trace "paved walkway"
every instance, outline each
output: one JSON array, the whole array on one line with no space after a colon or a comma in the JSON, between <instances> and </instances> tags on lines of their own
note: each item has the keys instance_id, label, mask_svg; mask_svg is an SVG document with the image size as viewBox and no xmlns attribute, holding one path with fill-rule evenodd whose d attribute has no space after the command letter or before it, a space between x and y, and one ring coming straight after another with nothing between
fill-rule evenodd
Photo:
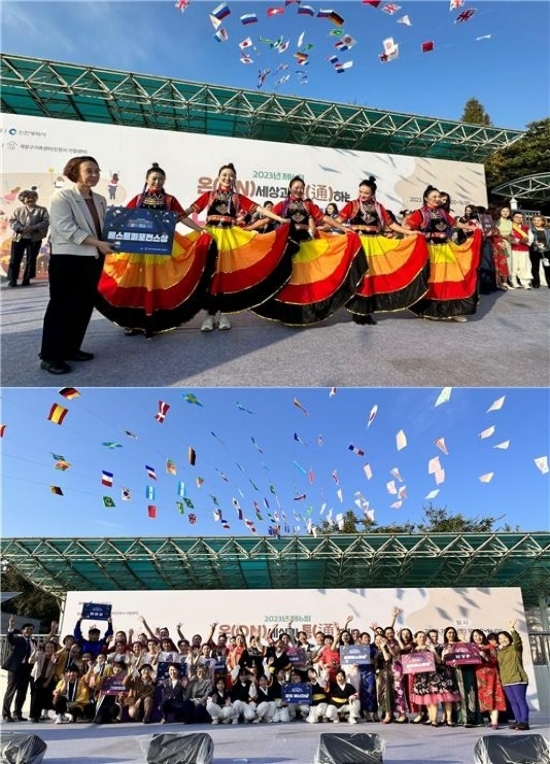
<instances>
[{"instance_id":1,"label":"paved walkway","mask_svg":"<svg viewBox=\"0 0 550 764\"><path fill-rule=\"evenodd\" d=\"M385 742L384 764L404 763L409 764L472 764L474 746L482 735L501 735L504 743L520 734L548 734L548 721L539 714L532 717L532 729L530 733L518 733L505 729L495 732L488 729L441 728L407 725L360 724L354 727L344 723L336 727L332 724L312 725L301 723L266 725L211 726L153 725L131 724L100 726L85 724L74 724L59 726L48 723L33 724L25 723L2 725L2 730L33 732L49 745L43 762L50 764L142 764L146 760L141 747L153 734L168 732L172 733L205 732L214 740L214 764L312 764L320 733L378 733Z\"/></svg>"},{"instance_id":2,"label":"paved walkway","mask_svg":"<svg viewBox=\"0 0 550 764\"><path fill-rule=\"evenodd\" d=\"M200 333L202 315L178 329L146 342L143 336L125 337L121 330L95 312L83 347L96 353L94 362L75 364L74 373L58 378L40 370L37 354L40 346L42 319L48 297L47 283L34 283L30 288L1 289L2 386L55 386L59 383L81 386L366 386L547 386L550 372L550 291L547 287L528 291L499 292L482 299L477 315L466 324L421 320L409 314L383 315L375 327L355 325L344 310L323 324L307 329L296 329L266 321L248 312L235 315L231 332Z\"/></svg>"}]
</instances>

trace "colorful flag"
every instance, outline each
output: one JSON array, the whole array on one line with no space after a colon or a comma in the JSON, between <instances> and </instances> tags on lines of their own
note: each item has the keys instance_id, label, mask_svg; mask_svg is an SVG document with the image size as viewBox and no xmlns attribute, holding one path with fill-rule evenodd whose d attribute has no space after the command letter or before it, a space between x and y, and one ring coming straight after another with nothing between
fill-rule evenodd
<instances>
[{"instance_id":1,"label":"colorful flag","mask_svg":"<svg viewBox=\"0 0 550 764\"><path fill-rule=\"evenodd\" d=\"M365 452L361 449L357 447L356 447L352 444L348 445L348 450L360 456L364 456Z\"/></svg>"},{"instance_id":2,"label":"colorful flag","mask_svg":"<svg viewBox=\"0 0 550 764\"><path fill-rule=\"evenodd\" d=\"M56 424L61 425L69 411L68 409L59 404L53 404L48 415L48 420Z\"/></svg>"},{"instance_id":3,"label":"colorful flag","mask_svg":"<svg viewBox=\"0 0 550 764\"><path fill-rule=\"evenodd\" d=\"M424 52L429 52L433 51L435 46L434 41L426 41L421 44L421 51ZM444 390L450 390L450 388L444 388ZM436 401L436 406L439 405ZM444 402L443 399L440 403ZM449 391L449 395L450 397L450 393Z\"/></svg>"},{"instance_id":4,"label":"colorful flag","mask_svg":"<svg viewBox=\"0 0 550 764\"><path fill-rule=\"evenodd\" d=\"M163 423L165 419L167 413L170 408L169 404L159 399L158 408L158 412L154 417L158 422Z\"/></svg>"},{"instance_id":5,"label":"colorful flag","mask_svg":"<svg viewBox=\"0 0 550 764\"><path fill-rule=\"evenodd\" d=\"M194 509L194 505L191 499L187 498L189 497L184 497L183 500L186 506L191 509Z\"/></svg>"},{"instance_id":6,"label":"colorful flag","mask_svg":"<svg viewBox=\"0 0 550 764\"><path fill-rule=\"evenodd\" d=\"M187 402L191 404L196 405L200 407L204 407L201 401L196 397L196 395L190 392L188 392L183 394L183 399Z\"/></svg>"},{"instance_id":7,"label":"colorful flag","mask_svg":"<svg viewBox=\"0 0 550 764\"><path fill-rule=\"evenodd\" d=\"M218 19L214 16L210 14L209 17L211 24L215 31L217 31L222 24L222 21Z\"/></svg>"},{"instance_id":8,"label":"colorful flag","mask_svg":"<svg viewBox=\"0 0 550 764\"><path fill-rule=\"evenodd\" d=\"M251 38L247 37L239 43L239 49L244 50L248 48L253 47L253 42Z\"/></svg>"},{"instance_id":9,"label":"colorful flag","mask_svg":"<svg viewBox=\"0 0 550 764\"><path fill-rule=\"evenodd\" d=\"M155 500L156 496L156 491L154 486L146 486L145 495L146 499L153 501Z\"/></svg>"},{"instance_id":10,"label":"colorful flag","mask_svg":"<svg viewBox=\"0 0 550 764\"><path fill-rule=\"evenodd\" d=\"M323 445L323 437L320 433L317 437L317 443L318 447L322 447Z\"/></svg>"},{"instance_id":11,"label":"colorful flag","mask_svg":"<svg viewBox=\"0 0 550 764\"><path fill-rule=\"evenodd\" d=\"M371 467L369 463L368 463L364 465L363 470L368 480L370 480L371 479L373 475Z\"/></svg>"},{"instance_id":12,"label":"colorful flag","mask_svg":"<svg viewBox=\"0 0 550 764\"><path fill-rule=\"evenodd\" d=\"M122 445L118 443L114 442L102 442L102 444L101 445L107 448L112 449L122 448Z\"/></svg>"},{"instance_id":13,"label":"colorful flag","mask_svg":"<svg viewBox=\"0 0 550 764\"><path fill-rule=\"evenodd\" d=\"M192 513L188 515L188 517L189 523L193 525L197 523L197 518L195 514Z\"/></svg>"},{"instance_id":14,"label":"colorful flag","mask_svg":"<svg viewBox=\"0 0 550 764\"><path fill-rule=\"evenodd\" d=\"M271 17L284 14L286 8L282 7L269 7L266 12L268 17Z\"/></svg>"},{"instance_id":15,"label":"colorful flag","mask_svg":"<svg viewBox=\"0 0 550 764\"><path fill-rule=\"evenodd\" d=\"M247 25L251 24L258 23L258 16L254 13L248 13L240 16L240 20L243 25Z\"/></svg>"},{"instance_id":16,"label":"colorful flag","mask_svg":"<svg viewBox=\"0 0 550 764\"><path fill-rule=\"evenodd\" d=\"M219 42L224 42L228 41L229 37L229 35L226 29L223 28L219 28L215 33L214 38Z\"/></svg>"},{"instance_id":17,"label":"colorful flag","mask_svg":"<svg viewBox=\"0 0 550 764\"><path fill-rule=\"evenodd\" d=\"M238 402L236 404L238 409L246 413L252 414L254 413L250 410L244 407L244 405ZM269 70L267 70L267 73L269 73Z\"/></svg>"},{"instance_id":18,"label":"colorful flag","mask_svg":"<svg viewBox=\"0 0 550 764\"><path fill-rule=\"evenodd\" d=\"M147 511L148 517L148 518L152 519L156 519L157 515L157 507L154 505L148 505Z\"/></svg>"},{"instance_id":19,"label":"colorful flag","mask_svg":"<svg viewBox=\"0 0 550 764\"><path fill-rule=\"evenodd\" d=\"M63 471L63 472L67 470L71 467L71 463L65 460L59 460L61 461L57 461L54 465L54 469L58 470Z\"/></svg>"},{"instance_id":20,"label":"colorful flag","mask_svg":"<svg viewBox=\"0 0 550 764\"><path fill-rule=\"evenodd\" d=\"M188 447L188 459L189 463L191 466L195 466L196 462L196 452L192 447Z\"/></svg>"},{"instance_id":21,"label":"colorful flag","mask_svg":"<svg viewBox=\"0 0 550 764\"><path fill-rule=\"evenodd\" d=\"M463 23L469 20L476 12L476 8L471 8L466 10L465 10L460 13L455 20L455 23Z\"/></svg>"},{"instance_id":22,"label":"colorful flag","mask_svg":"<svg viewBox=\"0 0 550 764\"><path fill-rule=\"evenodd\" d=\"M54 460L57 461L65 461L65 457L62 455L51 452L51 454Z\"/></svg>"},{"instance_id":23,"label":"colorful flag","mask_svg":"<svg viewBox=\"0 0 550 764\"><path fill-rule=\"evenodd\" d=\"M449 10L452 11L464 6L465 0L450 0L450 3Z\"/></svg>"},{"instance_id":24,"label":"colorful flag","mask_svg":"<svg viewBox=\"0 0 550 764\"><path fill-rule=\"evenodd\" d=\"M344 24L344 18L334 11L331 11L329 18L329 20L337 26L340 27Z\"/></svg>"},{"instance_id":25,"label":"colorful flag","mask_svg":"<svg viewBox=\"0 0 550 764\"><path fill-rule=\"evenodd\" d=\"M174 477L177 473L177 470L175 461L171 459L167 459L166 466L166 470L167 474L174 475Z\"/></svg>"},{"instance_id":26,"label":"colorful flag","mask_svg":"<svg viewBox=\"0 0 550 764\"><path fill-rule=\"evenodd\" d=\"M176 502L176 506L177 510L181 515L185 514L185 506L183 502L177 501Z\"/></svg>"},{"instance_id":27,"label":"colorful flag","mask_svg":"<svg viewBox=\"0 0 550 764\"><path fill-rule=\"evenodd\" d=\"M341 488L338 488L337 492L336 492L339 500L342 504L343 500L343 493Z\"/></svg>"},{"instance_id":28,"label":"colorful flag","mask_svg":"<svg viewBox=\"0 0 550 764\"><path fill-rule=\"evenodd\" d=\"M175 4L176 9L181 12L184 13L188 6L189 6L190 0L178 0Z\"/></svg>"},{"instance_id":29,"label":"colorful flag","mask_svg":"<svg viewBox=\"0 0 550 764\"><path fill-rule=\"evenodd\" d=\"M383 6L381 10L386 13L390 15L393 15L397 13L401 8L401 6L395 4L390 2Z\"/></svg>"},{"instance_id":30,"label":"colorful flag","mask_svg":"<svg viewBox=\"0 0 550 764\"><path fill-rule=\"evenodd\" d=\"M133 439L136 440L138 439L138 436L134 433L133 432L128 430L123 430L124 434Z\"/></svg>"},{"instance_id":31,"label":"colorful flag","mask_svg":"<svg viewBox=\"0 0 550 764\"><path fill-rule=\"evenodd\" d=\"M215 468L216 471L220 478L226 482L230 482L229 481L226 475L221 471L217 468Z\"/></svg>"},{"instance_id":32,"label":"colorful flag","mask_svg":"<svg viewBox=\"0 0 550 764\"><path fill-rule=\"evenodd\" d=\"M3 425L0 425L0 437L3 437L7 427L5 424L1 424Z\"/></svg>"},{"instance_id":33,"label":"colorful flag","mask_svg":"<svg viewBox=\"0 0 550 764\"><path fill-rule=\"evenodd\" d=\"M398 499L400 500L408 498L408 494L407 491L406 486L400 486L397 493Z\"/></svg>"},{"instance_id":34,"label":"colorful flag","mask_svg":"<svg viewBox=\"0 0 550 764\"><path fill-rule=\"evenodd\" d=\"M487 409L486 413L490 413L490 412L499 410L503 407L505 399L506 396L502 396L493 402L489 408Z\"/></svg>"},{"instance_id":35,"label":"colorful flag","mask_svg":"<svg viewBox=\"0 0 550 764\"><path fill-rule=\"evenodd\" d=\"M452 387L444 387L441 391L434 405L437 407L442 404L449 401L450 397L451 397ZM424 43L423 45L430 44L428 43ZM433 42L432 45L433 47Z\"/></svg>"},{"instance_id":36,"label":"colorful flag","mask_svg":"<svg viewBox=\"0 0 550 764\"><path fill-rule=\"evenodd\" d=\"M124 501L131 501L131 489L122 487L124 488L121 488L121 499Z\"/></svg>"},{"instance_id":37,"label":"colorful flag","mask_svg":"<svg viewBox=\"0 0 550 764\"><path fill-rule=\"evenodd\" d=\"M103 470L102 473L102 477L101 481L102 485L109 487L112 487L113 485L114 474L110 472Z\"/></svg>"},{"instance_id":38,"label":"colorful flag","mask_svg":"<svg viewBox=\"0 0 550 764\"><path fill-rule=\"evenodd\" d=\"M376 8L381 4L381 0L361 0L363 5L369 5L374 8Z\"/></svg>"},{"instance_id":39,"label":"colorful flag","mask_svg":"<svg viewBox=\"0 0 550 764\"><path fill-rule=\"evenodd\" d=\"M145 465L145 467L147 474L150 479L157 480L156 472L154 468L148 465Z\"/></svg>"},{"instance_id":40,"label":"colorful flag","mask_svg":"<svg viewBox=\"0 0 550 764\"><path fill-rule=\"evenodd\" d=\"M282 53L286 52L290 44L289 40L286 41L281 43L277 46L277 50L279 54Z\"/></svg>"},{"instance_id":41,"label":"colorful flag","mask_svg":"<svg viewBox=\"0 0 550 764\"><path fill-rule=\"evenodd\" d=\"M222 518L221 522L222 526L223 529L228 530L230 529L230 525L227 521Z\"/></svg>"},{"instance_id":42,"label":"colorful flag","mask_svg":"<svg viewBox=\"0 0 550 764\"><path fill-rule=\"evenodd\" d=\"M295 432L293 436L293 439L297 442L305 446L307 446L307 443L304 442L299 435Z\"/></svg>"},{"instance_id":43,"label":"colorful flag","mask_svg":"<svg viewBox=\"0 0 550 764\"><path fill-rule=\"evenodd\" d=\"M183 498L184 497L186 496L186 490L185 483L181 481L179 483L178 481L177 491L177 495Z\"/></svg>"},{"instance_id":44,"label":"colorful flag","mask_svg":"<svg viewBox=\"0 0 550 764\"><path fill-rule=\"evenodd\" d=\"M203 478L201 477L197 477L196 480L196 485L199 490L205 482Z\"/></svg>"},{"instance_id":45,"label":"colorful flag","mask_svg":"<svg viewBox=\"0 0 550 764\"><path fill-rule=\"evenodd\" d=\"M333 397L335 396L337 392L337 388L335 387L331 387L329 393L329 398Z\"/></svg>"},{"instance_id":46,"label":"colorful flag","mask_svg":"<svg viewBox=\"0 0 550 764\"><path fill-rule=\"evenodd\" d=\"M219 20L226 18L231 12L226 2L222 2L210 13Z\"/></svg>"},{"instance_id":47,"label":"colorful flag","mask_svg":"<svg viewBox=\"0 0 550 764\"><path fill-rule=\"evenodd\" d=\"M479 477L479 481L483 483L490 483L494 475L493 471L489 473L483 474L483 475Z\"/></svg>"},{"instance_id":48,"label":"colorful flag","mask_svg":"<svg viewBox=\"0 0 550 764\"><path fill-rule=\"evenodd\" d=\"M61 487L52 485L50 486L50 490L53 494L57 495L62 496L64 495L62 490Z\"/></svg>"},{"instance_id":49,"label":"colorful flag","mask_svg":"<svg viewBox=\"0 0 550 764\"><path fill-rule=\"evenodd\" d=\"M315 11L311 6L307 5L300 5L298 8L298 14L301 15L306 15L313 16L315 15Z\"/></svg>"},{"instance_id":50,"label":"colorful flag","mask_svg":"<svg viewBox=\"0 0 550 764\"><path fill-rule=\"evenodd\" d=\"M105 508L113 508L115 507L115 503L112 497L108 496L103 496L102 498L103 504Z\"/></svg>"},{"instance_id":51,"label":"colorful flag","mask_svg":"<svg viewBox=\"0 0 550 764\"><path fill-rule=\"evenodd\" d=\"M293 497L293 499L294 501L298 501L306 499L307 494L300 494Z\"/></svg>"},{"instance_id":52,"label":"colorful flag","mask_svg":"<svg viewBox=\"0 0 550 764\"><path fill-rule=\"evenodd\" d=\"M75 398L80 397L81 393L77 389L73 387L64 387L58 391L61 396L69 400L71 400Z\"/></svg>"}]
</instances>

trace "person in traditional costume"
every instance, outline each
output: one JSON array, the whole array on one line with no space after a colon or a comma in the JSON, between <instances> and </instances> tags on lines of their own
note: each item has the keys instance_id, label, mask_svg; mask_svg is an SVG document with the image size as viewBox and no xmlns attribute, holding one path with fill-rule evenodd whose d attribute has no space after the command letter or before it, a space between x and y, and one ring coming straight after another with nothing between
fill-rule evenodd
<instances>
[{"instance_id":1,"label":"person in traditional costume","mask_svg":"<svg viewBox=\"0 0 550 764\"><path fill-rule=\"evenodd\" d=\"M440 207L440 192L430 184L423 193L423 206L411 214L405 221L405 225L412 230L419 230L426 240L430 261L430 273L427 295L411 306L410 310L422 317L439 320L452 320L463 323L467 321L466 316L474 314L478 303L477 276L480 259L482 233L474 223L461 223ZM473 234L465 243L458 245L451 243L452 229L456 227L468 231L474 230Z\"/></svg>"},{"instance_id":2,"label":"person in traditional costume","mask_svg":"<svg viewBox=\"0 0 550 764\"><path fill-rule=\"evenodd\" d=\"M166 173L156 162L147 170L144 190L126 205L128 209L141 209L175 213L178 220L194 231L185 236L175 231L171 255L118 252L107 257L99 284L99 294L96 306L99 311L113 322L124 327L127 337L144 332L147 339L151 339L155 333L170 330L193 318L200 310L211 278L213 259L215 255L212 240L199 225L189 218L176 198L165 191Z\"/></svg>"},{"instance_id":3,"label":"person in traditional costume","mask_svg":"<svg viewBox=\"0 0 550 764\"><path fill-rule=\"evenodd\" d=\"M326 319L346 304L353 295L368 267L358 235L336 220L324 214L320 208L310 200L304 198L305 186L303 179L297 176L290 181L288 197L274 206L273 211L290 222L291 229L290 238L300 246L293 258L292 274L288 283L271 299L253 310L258 315L290 325L304 326L315 324ZM335 236L331 233L320 232L317 227L324 225L340 230L345 236Z\"/></svg>"},{"instance_id":4,"label":"person in traditional costume","mask_svg":"<svg viewBox=\"0 0 550 764\"><path fill-rule=\"evenodd\" d=\"M371 314L379 312L393 312L406 309L423 297L428 291L429 257L425 242L419 234L394 222L390 214L376 199L377 186L374 177L370 176L359 185L358 199L347 203L336 218L343 223L348 223L351 229L359 234L364 252L368 262L368 271L362 280L355 294L346 307L353 315L353 320L360 324L377 324ZM386 228L405 237L389 239L382 234Z\"/></svg>"},{"instance_id":5,"label":"person in traditional costume","mask_svg":"<svg viewBox=\"0 0 550 764\"><path fill-rule=\"evenodd\" d=\"M524 221L523 214L519 211L514 211L512 215L511 246L512 252L510 270L513 285L518 288L531 289L532 274L529 256L529 228Z\"/></svg>"},{"instance_id":6,"label":"person in traditional costume","mask_svg":"<svg viewBox=\"0 0 550 764\"><path fill-rule=\"evenodd\" d=\"M288 281L291 271L291 250L288 240L289 226L280 227L275 231L263 234L239 227L238 223L245 215L253 215L258 212L264 217L282 223L287 223L281 216L249 199L236 190L236 171L233 164L229 163L220 168L215 189L202 195L185 211L185 215L198 214L206 209L206 229L216 242L217 254L214 273L205 303L207 314L201 325L201 331L210 333L217 325L220 330L228 330L232 327L227 313L240 312L257 306L277 292Z\"/></svg>"}]
</instances>

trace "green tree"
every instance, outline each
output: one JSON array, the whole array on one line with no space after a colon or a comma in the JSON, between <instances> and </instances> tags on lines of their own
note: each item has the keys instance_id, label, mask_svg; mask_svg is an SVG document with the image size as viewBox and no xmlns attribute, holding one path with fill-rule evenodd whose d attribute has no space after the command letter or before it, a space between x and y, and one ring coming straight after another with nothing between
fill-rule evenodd
<instances>
[{"instance_id":1,"label":"green tree","mask_svg":"<svg viewBox=\"0 0 550 764\"><path fill-rule=\"evenodd\" d=\"M491 126L492 122L480 101L477 98L473 97L466 102L463 113L460 119L460 121L472 124L477 124L485 126Z\"/></svg>"},{"instance_id":2,"label":"green tree","mask_svg":"<svg viewBox=\"0 0 550 764\"><path fill-rule=\"evenodd\" d=\"M487 185L489 192L500 185L518 178L540 173L550 173L550 117L528 124L525 133L520 139L507 148L497 151L485 161L485 166ZM550 202L541 202L537 201L532 204L546 214L550 213ZM505 198L491 195L491 202L495 204L502 204ZM528 206L529 200L525 200L522 206Z\"/></svg>"},{"instance_id":3,"label":"green tree","mask_svg":"<svg viewBox=\"0 0 550 764\"><path fill-rule=\"evenodd\" d=\"M16 591L22 593L7 602L3 607L4 612L41 620L43 628L48 630L52 620L59 620L60 610L59 603L55 597L36 586L25 578L11 565L4 565L2 572L1 591Z\"/></svg>"}]
</instances>

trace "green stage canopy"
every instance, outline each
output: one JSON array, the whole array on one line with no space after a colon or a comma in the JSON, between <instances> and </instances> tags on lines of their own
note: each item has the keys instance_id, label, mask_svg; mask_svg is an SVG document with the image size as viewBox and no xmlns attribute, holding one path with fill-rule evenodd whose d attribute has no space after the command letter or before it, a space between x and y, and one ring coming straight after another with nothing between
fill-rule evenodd
<instances>
[{"instance_id":1,"label":"green stage canopy","mask_svg":"<svg viewBox=\"0 0 550 764\"><path fill-rule=\"evenodd\" d=\"M526 605L536 605L541 596L550 595L550 533L517 533L410 534L364 534L273 538L269 537L79 538L7 538L1 545L2 564L12 565L25 577L45 590L61 596L68 590L149 590L353 588L488 587L521 587Z\"/></svg>"},{"instance_id":2,"label":"green stage canopy","mask_svg":"<svg viewBox=\"0 0 550 764\"><path fill-rule=\"evenodd\" d=\"M509 146L524 134L520 131L476 125L430 117L383 111L363 106L291 97L255 90L247 90L60 62L3 54L0 58L1 109L4 113L66 119L288 143L444 159L480 162L495 151Z\"/></svg>"}]
</instances>

